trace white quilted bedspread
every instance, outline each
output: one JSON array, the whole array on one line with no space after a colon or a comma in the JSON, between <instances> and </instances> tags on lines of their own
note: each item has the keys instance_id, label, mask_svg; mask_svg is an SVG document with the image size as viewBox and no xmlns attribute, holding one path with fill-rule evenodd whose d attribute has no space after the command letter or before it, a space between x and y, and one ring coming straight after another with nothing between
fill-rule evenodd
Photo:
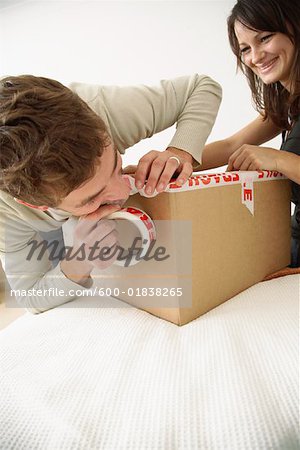
<instances>
[{"instance_id":1,"label":"white quilted bedspread","mask_svg":"<svg viewBox=\"0 0 300 450\"><path fill-rule=\"evenodd\" d=\"M17 450L88 449L275 449L299 449L298 409L299 405L298 380L299 348L299 274L258 284L217 308L187 325L179 327L131 307L123 307L121 302L110 298L102 300L103 308L85 308L83 299L39 315L26 314L0 333L1 358L0 363L0 448Z\"/></svg>"}]
</instances>

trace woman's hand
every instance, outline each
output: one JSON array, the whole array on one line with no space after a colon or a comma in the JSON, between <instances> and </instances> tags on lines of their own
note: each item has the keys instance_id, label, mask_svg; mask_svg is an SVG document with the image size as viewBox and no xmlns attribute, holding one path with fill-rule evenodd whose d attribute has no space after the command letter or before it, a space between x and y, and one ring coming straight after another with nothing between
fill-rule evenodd
<instances>
[{"instance_id":1,"label":"woman's hand","mask_svg":"<svg viewBox=\"0 0 300 450\"><path fill-rule=\"evenodd\" d=\"M243 145L229 157L227 171L241 170L242 171L270 170L279 171L278 166L278 159L281 151L270 148L262 147L251 145Z\"/></svg>"},{"instance_id":2,"label":"woman's hand","mask_svg":"<svg viewBox=\"0 0 300 450\"><path fill-rule=\"evenodd\" d=\"M138 190L144 187L146 194L151 195L155 189L159 192L164 191L171 179L176 173L176 183L180 185L184 184L191 175L193 171L193 157L188 153L186 151L171 147L161 152L153 150L149 152L140 159L137 166L127 166L122 173L130 173L135 175L135 184Z\"/></svg>"}]
</instances>

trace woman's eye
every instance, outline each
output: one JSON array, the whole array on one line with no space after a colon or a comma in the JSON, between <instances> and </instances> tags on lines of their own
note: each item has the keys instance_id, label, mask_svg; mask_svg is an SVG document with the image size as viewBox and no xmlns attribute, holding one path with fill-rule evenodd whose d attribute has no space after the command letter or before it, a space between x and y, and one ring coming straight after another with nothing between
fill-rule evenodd
<instances>
[{"instance_id":1,"label":"woman's eye","mask_svg":"<svg viewBox=\"0 0 300 450\"><path fill-rule=\"evenodd\" d=\"M245 54L249 49L249 47L243 47L245 48L241 48L240 51L241 54Z\"/></svg>"},{"instance_id":2,"label":"woman's eye","mask_svg":"<svg viewBox=\"0 0 300 450\"><path fill-rule=\"evenodd\" d=\"M274 34L269 34L267 35L262 37L261 40L263 42L264 42L270 39L273 35Z\"/></svg>"}]
</instances>

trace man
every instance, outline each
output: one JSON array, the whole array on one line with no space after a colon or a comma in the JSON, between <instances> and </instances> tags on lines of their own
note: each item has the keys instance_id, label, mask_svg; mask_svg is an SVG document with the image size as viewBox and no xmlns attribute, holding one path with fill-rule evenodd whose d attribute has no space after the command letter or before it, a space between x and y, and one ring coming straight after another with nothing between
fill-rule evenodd
<instances>
[{"instance_id":1,"label":"man","mask_svg":"<svg viewBox=\"0 0 300 450\"><path fill-rule=\"evenodd\" d=\"M92 283L90 273L95 267L100 271L114 262L117 237L113 221L104 218L119 209L130 195L130 189L126 177L122 176L121 154L136 143L175 124L177 130L165 151L151 151L141 158L136 169L135 180L137 188L145 187L146 193L162 192L176 171L178 183L184 183L201 160L201 153L215 120L221 99L221 87L207 75L196 75L161 81L158 87L138 86L134 87L99 86L74 83L68 88L56 81L28 75L2 78L0 89L0 224L1 228L0 251L1 260L11 287L29 294L19 296L19 303L37 313L74 299L70 293L84 287L90 287ZM71 215L79 217L73 236L73 252L78 255L81 250L91 248L96 241L109 249L105 258L64 258L61 253L56 265L47 252L32 252L32 242L40 243L43 238L62 236L60 228ZM64 296L53 295L53 287L63 290ZM44 293L42 298L37 295L38 290Z\"/></svg>"}]
</instances>

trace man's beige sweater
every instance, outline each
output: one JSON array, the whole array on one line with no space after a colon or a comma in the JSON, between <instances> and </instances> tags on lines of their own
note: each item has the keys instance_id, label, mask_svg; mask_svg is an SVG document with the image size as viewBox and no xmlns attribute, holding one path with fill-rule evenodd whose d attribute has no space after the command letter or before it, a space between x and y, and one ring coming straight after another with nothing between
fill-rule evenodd
<instances>
[{"instance_id":1,"label":"man's beige sweater","mask_svg":"<svg viewBox=\"0 0 300 450\"><path fill-rule=\"evenodd\" d=\"M201 162L202 150L214 124L221 99L221 87L208 76L195 74L174 79L161 81L159 85L154 87L144 86L125 87L90 85L78 83L71 84L70 88L74 91L103 119L114 142L121 153L138 142L176 124L176 131L172 139L165 148L171 146L185 150L193 156L196 161ZM19 204L9 195L0 191L0 258L12 290L23 290L17 297L19 303L33 312L39 313L67 302L75 298L74 292L82 287L65 277L60 268L59 262L55 268L45 253L40 261L37 252L29 259L30 247L29 242L33 240L41 240L45 233L58 231L68 218L68 213L61 215L55 211L44 212Z\"/></svg>"}]
</instances>

